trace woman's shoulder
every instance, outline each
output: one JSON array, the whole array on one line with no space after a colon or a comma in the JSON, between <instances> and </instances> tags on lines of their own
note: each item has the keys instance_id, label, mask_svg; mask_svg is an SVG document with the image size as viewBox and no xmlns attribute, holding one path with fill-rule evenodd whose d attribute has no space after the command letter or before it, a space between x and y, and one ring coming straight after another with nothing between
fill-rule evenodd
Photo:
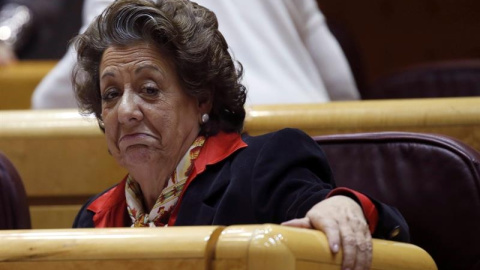
<instances>
[{"instance_id":1,"label":"woman's shoulder","mask_svg":"<svg viewBox=\"0 0 480 270\"><path fill-rule=\"evenodd\" d=\"M95 213L89 210L90 205L96 201L100 198L114 189L119 185L117 184L114 185L105 190L89 198L84 204L79 211L74 221L73 228L83 228L94 227L93 221L93 217Z\"/></svg>"},{"instance_id":2,"label":"woman's shoulder","mask_svg":"<svg viewBox=\"0 0 480 270\"><path fill-rule=\"evenodd\" d=\"M250 144L254 144L275 143L287 141L291 143L302 142L304 141L309 142L314 142L312 138L302 130L294 128L285 128L280 130L272 132L257 136L251 136L247 134L244 134L242 139L250 146Z\"/></svg>"},{"instance_id":3,"label":"woman's shoulder","mask_svg":"<svg viewBox=\"0 0 480 270\"><path fill-rule=\"evenodd\" d=\"M313 139L313 138L301 130L293 128L286 128L277 131L257 136L244 135L242 139L248 146L243 151L243 153L249 156L276 156L276 158L291 158L293 159L297 156L316 156L324 159L324 154L321 148Z\"/></svg>"}]
</instances>

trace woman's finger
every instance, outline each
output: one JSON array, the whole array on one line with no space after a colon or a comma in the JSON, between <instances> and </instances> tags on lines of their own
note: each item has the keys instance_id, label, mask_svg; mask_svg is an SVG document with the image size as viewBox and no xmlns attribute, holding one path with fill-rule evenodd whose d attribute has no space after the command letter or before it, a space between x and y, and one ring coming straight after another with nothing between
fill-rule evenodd
<instances>
[{"instance_id":1,"label":"woman's finger","mask_svg":"<svg viewBox=\"0 0 480 270\"><path fill-rule=\"evenodd\" d=\"M329 217L321 212L317 211L312 211L306 214L309 218L313 228L323 231L325 234L329 243L330 249L333 253L337 253L340 248L340 235L339 222L335 218Z\"/></svg>"},{"instance_id":2,"label":"woman's finger","mask_svg":"<svg viewBox=\"0 0 480 270\"><path fill-rule=\"evenodd\" d=\"M304 228L312 229L312 227L308 218L306 217L299 219L294 219L281 223L281 225L293 227Z\"/></svg>"},{"instance_id":3,"label":"woman's finger","mask_svg":"<svg viewBox=\"0 0 480 270\"><path fill-rule=\"evenodd\" d=\"M372 245L370 232L364 230L363 232L359 231L357 232L358 236L357 239L360 239L361 241L357 243L357 253L356 264L354 270L359 270L370 269L372 258Z\"/></svg>"},{"instance_id":4,"label":"woman's finger","mask_svg":"<svg viewBox=\"0 0 480 270\"><path fill-rule=\"evenodd\" d=\"M281 223L281 225L293 227L313 229L317 229L323 231L325 234L329 243L330 250L334 253L337 253L339 250L340 236L339 238L338 228L336 231L334 227L338 227L332 219L331 224L332 225L328 225L328 221L323 224L319 221L315 222L317 225L313 225L311 221L308 217L298 219L294 219Z\"/></svg>"},{"instance_id":5,"label":"woman's finger","mask_svg":"<svg viewBox=\"0 0 480 270\"><path fill-rule=\"evenodd\" d=\"M357 259L357 239L355 234L350 223L344 221L340 226L340 233L342 249L343 252L342 269L354 269Z\"/></svg>"},{"instance_id":6,"label":"woman's finger","mask_svg":"<svg viewBox=\"0 0 480 270\"><path fill-rule=\"evenodd\" d=\"M351 269L360 270L369 269L371 262L371 238L367 223L366 222L363 217L363 213L357 211L353 208L346 211L347 222L343 223L341 227L342 243L344 252L343 269Z\"/></svg>"}]
</instances>

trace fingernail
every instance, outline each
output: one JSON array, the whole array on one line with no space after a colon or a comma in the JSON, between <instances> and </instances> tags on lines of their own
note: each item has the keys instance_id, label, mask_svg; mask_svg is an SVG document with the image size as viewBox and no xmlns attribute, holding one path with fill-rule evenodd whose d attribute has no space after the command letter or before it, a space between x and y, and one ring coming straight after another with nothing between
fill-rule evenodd
<instances>
[{"instance_id":1,"label":"fingernail","mask_svg":"<svg viewBox=\"0 0 480 270\"><path fill-rule=\"evenodd\" d=\"M334 244L332 248L332 250L335 254L336 253L339 251L339 247L338 244ZM344 270L348 270L350 269L346 269Z\"/></svg>"}]
</instances>

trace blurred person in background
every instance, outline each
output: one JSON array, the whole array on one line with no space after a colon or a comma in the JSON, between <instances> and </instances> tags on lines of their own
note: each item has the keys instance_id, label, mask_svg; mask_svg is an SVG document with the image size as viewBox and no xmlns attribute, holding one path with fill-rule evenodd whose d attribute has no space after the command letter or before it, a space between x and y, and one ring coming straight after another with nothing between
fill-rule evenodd
<instances>
[{"instance_id":1,"label":"blurred person in background","mask_svg":"<svg viewBox=\"0 0 480 270\"><path fill-rule=\"evenodd\" d=\"M65 53L67 49L69 40L78 33L78 30L81 25L80 17L83 0L50 0L46 1L30 0L0 0L0 65L7 65L18 60L31 60L46 59L53 60L60 59Z\"/></svg>"},{"instance_id":2,"label":"blurred person in background","mask_svg":"<svg viewBox=\"0 0 480 270\"><path fill-rule=\"evenodd\" d=\"M320 103L335 100L355 100L360 98L350 67L337 41L328 28L325 18L319 9L315 0L296 1L292 0L236 0L232 1L198 0L198 3L212 10L218 17L220 31L224 34L233 55L242 62L245 69L243 82L249 91L247 105L303 103ZM76 61L76 54L71 46L68 51L58 64L37 87L32 97L32 109L69 108L76 108L70 77L72 69ZM114 1L110 0L86 0L83 9L83 29L104 9Z\"/></svg>"}]
</instances>

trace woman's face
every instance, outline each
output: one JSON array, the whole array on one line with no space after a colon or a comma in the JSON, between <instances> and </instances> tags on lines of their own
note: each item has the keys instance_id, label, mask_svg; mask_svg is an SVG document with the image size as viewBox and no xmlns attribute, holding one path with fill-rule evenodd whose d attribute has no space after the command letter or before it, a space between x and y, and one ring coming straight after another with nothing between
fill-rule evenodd
<instances>
[{"instance_id":1,"label":"woman's face","mask_svg":"<svg viewBox=\"0 0 480 270\"><path fill-rule=\"evenodd\" d=\"M101 61L99 73L102 102L102 115L108 147L111 153L121 165L129 170L145 168L145 166L159 170L163 169L172 171L193 142L200 130L199 125L202 113L206 112L205 104L199 105L196 99L187 95L180 85L178 76L173 63L146 42L135 45L124 47L109 47L104 53Z\"/></svg>"}]
</instances>

